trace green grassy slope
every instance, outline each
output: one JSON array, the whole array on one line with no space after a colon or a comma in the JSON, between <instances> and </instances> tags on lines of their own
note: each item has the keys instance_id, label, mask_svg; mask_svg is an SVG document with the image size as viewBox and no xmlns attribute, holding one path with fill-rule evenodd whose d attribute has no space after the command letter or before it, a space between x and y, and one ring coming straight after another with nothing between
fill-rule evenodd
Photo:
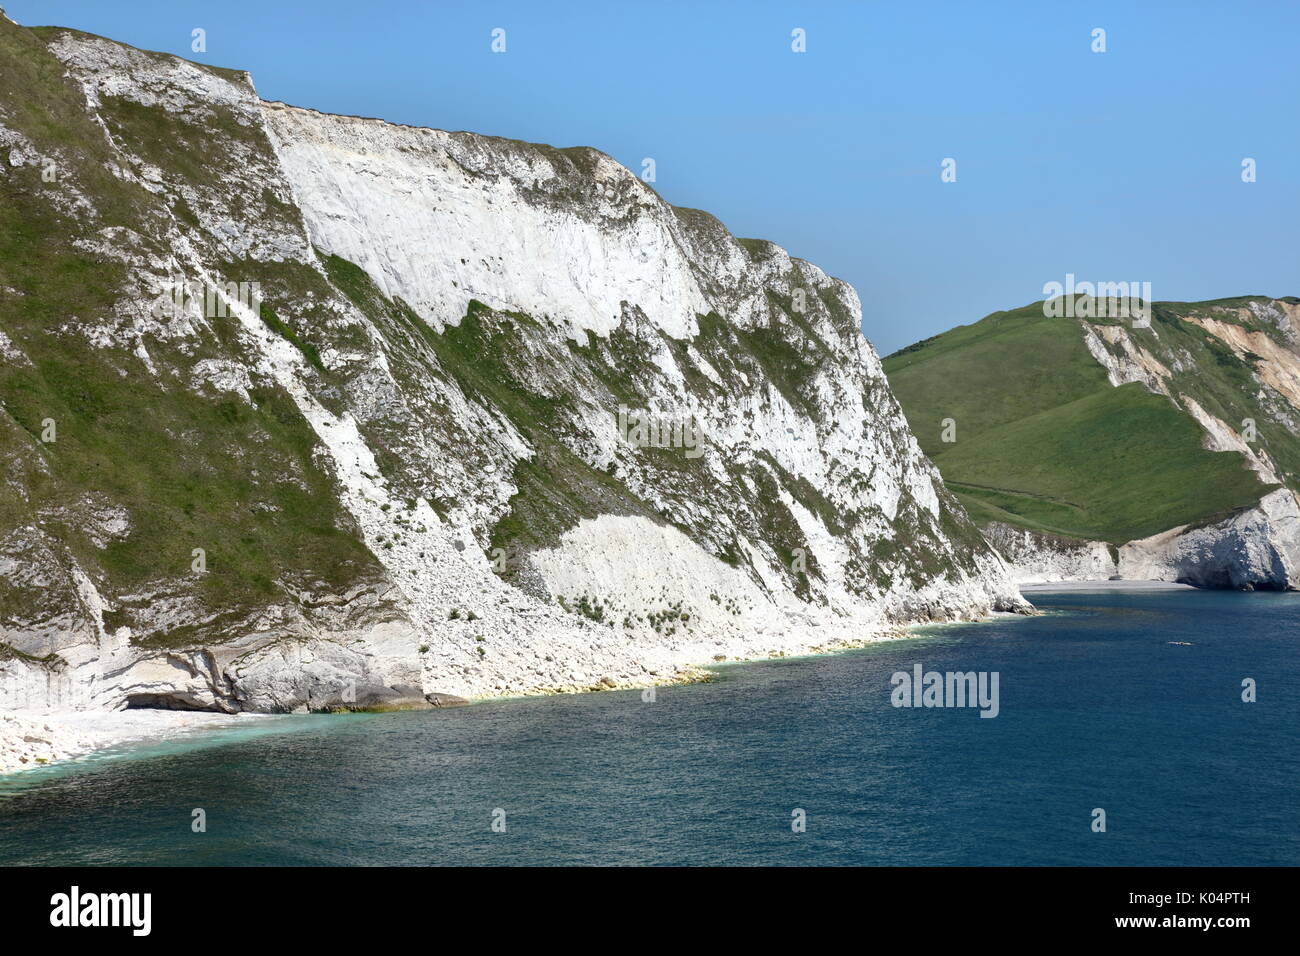
<instances>
[{"instance_id":1,"label":"green grassy slope","mask_svg":"<svg viewBox=\"0 0 1300 956\"><path fill-rule=\"evenodd\" d=\"M0 175L0 329L24 358L0 363L0 539L27 540L36 526L76 557L104 595L129 595L104 615L110 626L131 625L139 642L183 645L196 635L152 630L150 591L182 592L215 638L228 622L302 591L343 590L382 571L339 503L335 480L318 464L316 436L290 396L269 379L254 378L250 405L193 384L192 368L205 358L241 361L234 318L212 319L213 335L189 342L146 334L134 349L125 331L112 342L93 337L94 328L129 329L140 301L122 261L88 250L79 240L115 228L115 242L142 258L164 255L169 215L159 198L106 169L120 162L61 64L34 33L0 20L0 75L6 77L2 100L5 122L43 154L59 157L57 180L47 183L36 165L17 166ZM131 136L123 116L140 127L137 138L169 151L163 172L178 175L211 164L210 130L160 108L104 109L114 135ZM0 625L27 617L36 589L0 578ZM129 516L130 532L118 540L95 542L88 521L99 508L119 509ZM65 211L68 195L88 196L89 208L74 216ZM190 572L194 548L206 551L206 574ZM55 422L56 440L41 440L45 421Z\"/></svg>"},{"instance_id":2,"label":"green grassy slope","mask_svg":"<svg viewBox=\"0 0 1300 956\"><path fill-rule=\"evenodd\" d=\"M1044 317L1040 302L996 314L904 349L884 359L886 373L922 446L978 524L995 520L1070 536L1120 543L1252 505L1266 490L1238 453L1212 452L1202 448L1203 432L1194 420L1166 398L1135 384L1112 388L1102 367L1087 350L1078 320ZM1157 356L1181 353L1195 360L1171 378L1174 392L1189 395L1227 422L1255 416L1264 430L1264 415L1253 403L1249 369L1218 341L1182 318L1196 307L1169 303L1158 305L1152 330L1130 330L1135 340ZM1278 434L1268 448L1285 471L1294 439ZM943 420L955 422L955 441L944 442Z\"/></svg>"}]
</instances>

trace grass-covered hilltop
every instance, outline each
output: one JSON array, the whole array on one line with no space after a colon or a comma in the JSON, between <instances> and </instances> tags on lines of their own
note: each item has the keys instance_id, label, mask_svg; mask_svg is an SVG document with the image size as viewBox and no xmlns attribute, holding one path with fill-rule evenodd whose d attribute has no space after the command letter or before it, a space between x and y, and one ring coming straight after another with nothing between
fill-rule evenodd
<instances>
[{"instance_id":1,"label":"grass-covered hilltop","mask_svg":"<svg viewBox=\"0 0 1300 956\"><path fill-rule=\"evenodd\" d=\"M1300 299L1248 296L1197 303L1155 302L1146 323L1131 319L1052 316L1043 302L994 314L900 350L883 360L887 375L919 442L971 515L1015 563L1022 579L1150 573L1194 583L1233 586L1292 586L1289 552L1295 548L1296 525L1281 513L1294 510L1293 488L1300 487ZM1241 527L1268 525L1241 538Z\"/></svg>"}]
</instances>

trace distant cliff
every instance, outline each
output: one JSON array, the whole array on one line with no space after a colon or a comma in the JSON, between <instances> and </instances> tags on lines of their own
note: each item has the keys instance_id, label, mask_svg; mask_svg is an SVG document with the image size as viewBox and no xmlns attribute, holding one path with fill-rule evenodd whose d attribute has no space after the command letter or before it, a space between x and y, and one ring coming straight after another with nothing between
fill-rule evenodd
<instances>
[{"instance_id":1,"label":"distant cliff","mask_svg":"<svg viewBox=\"0 0 1300 956\"><path fill-rule=\"evenodd\" d=\"M1108 317L1050 316L1042 303L992 315L888 356L884 367L922 446L941 469L946 482L1009 561L1018 582L1123 578L1180 581L1205 587L1297 589L1300 583L1300 369L1300 299L1250 296L1200 303L1155 302L1145 321Z\"/></svg>"}]
</instances>

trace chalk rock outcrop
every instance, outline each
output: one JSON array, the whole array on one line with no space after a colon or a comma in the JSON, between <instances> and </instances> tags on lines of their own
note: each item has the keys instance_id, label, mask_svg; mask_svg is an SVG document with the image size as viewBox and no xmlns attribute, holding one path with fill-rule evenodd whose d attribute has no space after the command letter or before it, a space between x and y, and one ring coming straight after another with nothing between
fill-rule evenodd
<instances>
[{"instance_id":1,"label":"chalk rock outcrop","mask_svg":"<svg viewBox=\"0 0 1300 956\"><path fill-rule=\"evenodd\" d=\"M260 101L249 77L63 29L27 30L0 19L3 232L22 235L24 254L0 251L0 708L152 706L234 711L417 705L421 700L675 680L695 662L828 646L902 620L963 619L1026 606L1003 567L917 446L860 327L854 289L769 242L736 239L709 214L672 206L605 154L337 116Z\"/></svg>"}]
</instances>

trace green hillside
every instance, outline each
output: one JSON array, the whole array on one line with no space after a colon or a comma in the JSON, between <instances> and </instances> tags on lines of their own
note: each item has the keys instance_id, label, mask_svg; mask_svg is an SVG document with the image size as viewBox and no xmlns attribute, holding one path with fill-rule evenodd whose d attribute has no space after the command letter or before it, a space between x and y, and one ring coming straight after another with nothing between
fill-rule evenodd
<instances>
[{"instance_id":1,"label":"green hillside","mask_svg":"<svg viewBox=\"0 0 1300 956\"><path fill-rule=\"evenodd\" d=\"M1240 453L1206 451L1202 427L1185 411L1137 382L1112 388L1102 367L1084 344L1084 323L1074 318L1048 318L1039 303L999 313L900 350L883 361L889 380L923 448L978 524L995 521L1072 536L1121 543L1179 525L1207 520L1253 504L1267 490ZM1279 329L1238 314L1252 301L1271 302L1261 296L1206 303L1156 303L1151 329L1127 329L1131 339L1169 371L1164 383L1172 395L1189 395L1210 413L1238 427L1244 418L1257 421L1258 447L1267 451L1287 483L1300 467L1300 447L1294 434L1277 420L1277 409L1262 407L1259 395L1276 402L1282 397L1261 388L1252 373L1252 355L1241 356L1190 318L1213 318L1284 345ZM1113 320L1092 320L1094 327L1117 323ZM944 419L954 425L944 442Z\"/></svg>"}]
</instances>

